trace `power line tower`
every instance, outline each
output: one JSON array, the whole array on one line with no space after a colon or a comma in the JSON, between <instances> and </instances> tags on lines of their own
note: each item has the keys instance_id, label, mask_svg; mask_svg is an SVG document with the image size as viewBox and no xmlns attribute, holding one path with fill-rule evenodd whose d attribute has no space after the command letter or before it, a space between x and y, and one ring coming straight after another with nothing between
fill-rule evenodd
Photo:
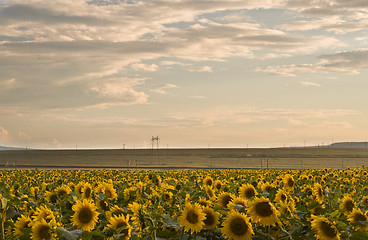
<instances>
[{"instance_id":1,"label":"power line tower","mask_svg":"<svg viewBox=\"0 0 368 240\"><path fill-rule=\"evenodd\" d=\"M160 165L159 160L159 152L158 154L159 144L160 138L158 136L154 137L152 135L151 142L152 147L151 150L152 148L151 161L151 166L153 163L154 153L154 149L156 145L157 152L157 156L159 166Z\"/></svg>"},{"instance_id":2,"label":"power line tower","mask_svg":"<svg viewBox=\"0 0 368 240\"><path fill-rule=\"evenodd\" d=\"M154 137L152 136L151 140L152 148L153 149L154 149L155 143L156 141L156 148L159 149L159 142L160 140L158 136Z\"/></svg>"}]
</instances>

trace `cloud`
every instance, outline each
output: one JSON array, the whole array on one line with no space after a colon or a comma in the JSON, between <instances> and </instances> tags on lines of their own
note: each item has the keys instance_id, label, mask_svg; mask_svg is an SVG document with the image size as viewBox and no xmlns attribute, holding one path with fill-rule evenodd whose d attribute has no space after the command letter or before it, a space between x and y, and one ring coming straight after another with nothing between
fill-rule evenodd
<instances>
[{"instance_id":1,"label":"cloud","mask_svg":"<svg viewBox=\"0 0 368 240\"><path fill-rule=\"evenodd\" d=\"M310 15L315 16L338 15L345 15L351 12L354 12L358 10L363 12L368 10L368 4L366 1L358 0L348 1L340 0L336 0L318 1L308 2L301 0L288 1L286 6L289 8L300 11L301 13Z\"/></svg>"},{"instance_id":2,"label":"cloud","mask_svg":"<svg viewBox=\"0 0 368 240\"><path fill-rule=\"evenodd\" d=\"M150 92L153 92L161 94L167 94L167 91L165 90L169 89L176 88L179 86L172 84L166 84L150 90L152 91Z\"/></svg>"},{"instance_id":3,"label":"cloud","mask_svg":"<svg viewBox=\"0 0 368 240\"><path fill-rule=\"evenodd\" d=\"M212 67L208 66L201 66L203 67L191 68L190 71L193 72L213 72L213 71Z\"/></svg>"},{"instance_id":4,"label":"cloud","mask_svg":"<svg viewBox=\"0 0 368 240\"><path fill-rule=\"evenodd\" d=\"M360 70L364 70L368 68L368 49L357 49L355 50L348 51L333 53L335 54L322 55L318 57L318 62L314 64L296 64L276 66L268 66L265 68L257 68L256 71L261 72L265 72L276 75L291 76L296 76L297 73L335 73L354 74L358 74Z\"/></svg>"},{"instance_id":5,"label":"cloud","mask_svg":"<svg viewBox=\"0 0 368 240\"><path fill-rule=\"evenodd\" d=\"M9 137L9 132L4 128L0 126L0 140L5 141L7 141Z\"/></svg>"},{"instance_id":6,"label":"cloud","mask_svg":"<svg viewBox=\"0 0 368 240\"><path fill-rule=\"evenodd\" d=\"M132 69L136 70L140 70L150 72L154 72L158 70L158 66L155 64L145 64L139 63L135 63L130 65Z\"/></svg>"},{"instance_id":7,"label":"cloud","mask_svg":"<svg viewBox=\"0 0 368 240\"><path fill-rule=\"evenodd\" d=\"M144 79L130 79L124 78L126 79L113 79L101 81L94 84L90 87L90 91L96 93L105 100L106 99L112 99L118 103L136 104L139 103L139 104L146 103L148 96L143 92L134 91L134 87L142 83Z\"/></svg>"},{"instance_id":8,"label":"cloud","mask_svg":"<svg viewBox=\"0 0 368 240\"><path fill-rule=\"evenodd\" d=\"M306 87L310 86L317 87L321 87L321 85L317 83L311 82L300 82L301 87L302 86L306 86Z\"/></svg>"},{"instance_id":9,"label":"cloud","mask_svg":"<svg viewBox=\"0 0 368 240\"><path fill-rule=\"evenodd\" d=\"M277 75L294 77L297 76L297 73L329 73L333 72L349 74L357 74L357 71L354 69L339 68L333 67L328 67L323 65L317 64L292 64L290 65L272 66L268 66L264 68L256 68L255 71L258 72L264 72L269 73L273 75Z\"/></svg>"}]
</instances>

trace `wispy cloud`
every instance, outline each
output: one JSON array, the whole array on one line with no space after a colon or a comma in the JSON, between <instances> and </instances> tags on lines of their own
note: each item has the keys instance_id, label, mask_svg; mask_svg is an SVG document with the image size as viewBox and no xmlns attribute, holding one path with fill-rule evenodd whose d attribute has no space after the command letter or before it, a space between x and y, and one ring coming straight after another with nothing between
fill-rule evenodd
<instances>
[{"instance_id":1,"label":"wispy cloud","mask_svg":"<svg viewBox=\"0 0 368 240\"><path fill-rule=\"evenodd\" d=\"M135 64L131 64L131 67L135 70L140 70L150 72L154 72L158 70L158 66L155 64L147 64L137 63L133 63Z\"/></svg>"},{"instance_id":2,"label":"wispy cloud","mask_svg":"<svg viewBox=\"0 0 368 240\"><path fill-rule=\"evenodd\" d=\"M340 52L333 54L326 55L322 55L318 57L318 62L314 64L296 64L276 66L268 66L265 68L257 68L256 71L266 72L272 74L276 75L291 76L295 76L299 73L337 73L354 74L358 74L360 70L365 70L368 66L368 49L358 49L356 50Z\"/></svg>"},{"instance_id":3,"label":"wispy cloud","mask_svg":"<svg viewBox=\"0 0 368 240\"><path fill-rule=\"evenodd\" d=\"M161 94L167 94L167 89L179 88L178 87L178 86L174 84L164 84L166 85L162 85L157 87L153 89L151 89L151 92L153 92Z\"/></svg>"},{"instance_id":4,"label":"wispy cloud","mask_svg":"<svg viewBox=\"0 0 368 240\"><path fill-rule=\"evenodd\" d=\"M309 87L307 86L317 87L321 87L321 85L317 83L311 82L300 82L301 87L302 86Z\"/></svg>"}]
</instances>

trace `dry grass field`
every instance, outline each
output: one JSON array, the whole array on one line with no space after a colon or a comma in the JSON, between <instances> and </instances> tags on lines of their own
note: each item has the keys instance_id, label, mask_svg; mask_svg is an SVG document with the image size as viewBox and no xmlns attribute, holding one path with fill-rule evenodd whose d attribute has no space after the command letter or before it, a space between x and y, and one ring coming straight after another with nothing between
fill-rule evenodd
<instances>
[{"instance_id":1,"label":"dry grass field","mask_svg":"<svg viewBox=\"0 0 368 240\"><path fill-rule=\"evenodd\" d=\"M256 169L262 168L277 169L319 169L323 168L342 169L368 166L368 151L364 148L242 148L227 149L222 149L128 149L96 150L7 150L0 151L0 168L74 168L87 169L96 168L147 169L151 168L176 169L235 168Z\"/></svg>"}]
</instances>

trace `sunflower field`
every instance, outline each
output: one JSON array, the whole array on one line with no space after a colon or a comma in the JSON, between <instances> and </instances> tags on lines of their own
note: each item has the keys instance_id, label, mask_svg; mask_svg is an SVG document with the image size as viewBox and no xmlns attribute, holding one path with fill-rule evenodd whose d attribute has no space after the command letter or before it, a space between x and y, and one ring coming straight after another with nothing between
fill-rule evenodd
<instances>
[{"instance_id":1,"label":"sunflower field","mask_svg":"<svg viewBox=\"0 0 368 240\"><path fill-rule=\"evenodd\" d=\"M327 169L319 170L181 170L166 171L162 170L143 170L139 171L125 170L0 170L0 208L1 214L0 239L64 239L68 240L85 239L206 239L232 239L236 240L259 239L319 239L323 240L344 239L356 240L368 239L368 169L364 168L336 170Z\"/></svg>"}]
</instances>

